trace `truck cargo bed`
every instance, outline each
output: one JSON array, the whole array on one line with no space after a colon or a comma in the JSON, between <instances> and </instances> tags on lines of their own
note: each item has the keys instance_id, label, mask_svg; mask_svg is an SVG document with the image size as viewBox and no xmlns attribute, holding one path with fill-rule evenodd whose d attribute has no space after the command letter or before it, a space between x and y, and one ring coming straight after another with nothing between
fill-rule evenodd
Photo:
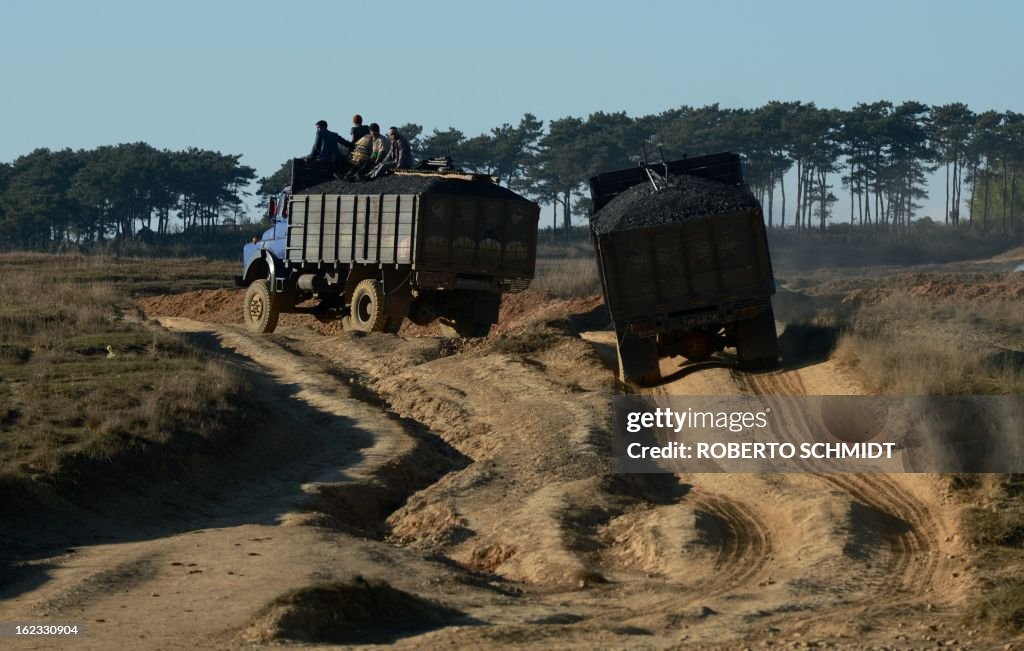
<instances>
[{"instance_id":1,"label":"truck cargo bed","mask_svg":"<svg viewBox=\"0 0 1024 651\"><path fill-rule=\"evenodd\" d=\"M608 307L614 321L618 323L642 318L669 319L706 308L770 296L773 291L772 274L760 210L751 210L640 229L617 231L596 236L602 282Z\"/></svg>"},{"instance_id":2,"label":"truck cargo bed","mask_svg":"<svg viewBox=\"0 0 1024 651\"><path fill-rule=\"evenodd\" d=\"M536 253L536 227L540 208L533 202L486 197L402 194L398 195L306 194L292 197L289 212L285 260L291 265L321 268L352 264L409 265L415 270L491 275L512 278L532 278Z\"/></svg>"}]
</instances>

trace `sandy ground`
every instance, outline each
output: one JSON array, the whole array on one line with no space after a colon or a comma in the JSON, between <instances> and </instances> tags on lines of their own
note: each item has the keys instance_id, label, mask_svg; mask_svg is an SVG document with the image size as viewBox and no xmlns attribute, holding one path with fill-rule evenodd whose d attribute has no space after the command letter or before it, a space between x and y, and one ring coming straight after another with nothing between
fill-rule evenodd
<instances>
[{"instance_id":1,"label":"sandy ground","mask_svg":"<svg viewBox=\"0 0 1024 651\"><path fill-rule=\"evenodd\" d=\"M3 640L15 648L228 648L293 643L393 644L409 649L513 646L524 648L928 648L940 645L979 648L1006 643L964 623L959 613L977 591L970 553L956 530L960 507L935 475L727 474L615 475L609 469L611 402L614 392L614 336L602 327L598 298L560 301L528 292L503 307L502 326L484 341L449 340L407 327L400 335L340 333L302 317L286 317L275 335L251 336L238 323L240 292L222 291L147 299L142 306L153 325L184 334L245 372L270 407L264 427L254 427L252 448L201 479L161 484L159 500L141 496L107 509L94 522L115 524L104 531L53 532L25 568L0 586L0 621L79 622L88 632L76 640ZM863 386L833 362L791 362L778 371L753 375L737 372L727 357L694 367L663 360L664 383L646 390L656 395L861 394Z\"/></svg>"}]
</instances>

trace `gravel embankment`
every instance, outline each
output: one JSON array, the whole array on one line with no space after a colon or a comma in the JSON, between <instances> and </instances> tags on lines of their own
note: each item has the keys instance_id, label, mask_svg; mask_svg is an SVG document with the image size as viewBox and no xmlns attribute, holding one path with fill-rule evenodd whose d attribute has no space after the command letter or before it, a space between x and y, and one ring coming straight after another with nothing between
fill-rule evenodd
<instances>
[{"instance_id":1,"label":"gravel embankment","mask_svg":"<svg viewBox=\"0 0 1024 651\"><path fill-rule=\"evenodd\" d=\"M648 181L627 189L591 217L591 225L594 231L599 234L691 220L711 215L732 213L761 206L746 186L733 186L693 176L679 175L671 178L671 185L657 192Z\"/></svg>"}]
</instances>

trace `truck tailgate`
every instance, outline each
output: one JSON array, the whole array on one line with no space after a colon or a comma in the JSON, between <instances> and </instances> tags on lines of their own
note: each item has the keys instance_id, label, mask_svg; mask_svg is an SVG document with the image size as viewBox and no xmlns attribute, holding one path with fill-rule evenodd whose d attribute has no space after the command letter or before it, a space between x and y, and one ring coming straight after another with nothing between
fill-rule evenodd
<instances>
[{"instance_id":1,"label":"truck tailgate","mask_svg":"<svg viewBox=\"0 0 1024 651\"><path fill-rule=\"evenodd\" d=\"M748 298L769 296L772 292L772 275L761 211L751 210L631 230L616 231L598 236L599 265L609 309L615 321L658 314L666 314Z\"/></svg>"}]
</instances>

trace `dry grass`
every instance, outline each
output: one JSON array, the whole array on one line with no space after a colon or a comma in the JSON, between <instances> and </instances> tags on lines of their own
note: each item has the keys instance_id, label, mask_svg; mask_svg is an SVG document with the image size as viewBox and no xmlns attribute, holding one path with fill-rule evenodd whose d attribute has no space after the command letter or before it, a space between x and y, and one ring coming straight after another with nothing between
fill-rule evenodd
<instances>
[{"instance_id":1,"label":"dry grass","mask_svg":"<svg viewBox=\"0 0 1024 651\"><path fill-rule=\"evenodd\" d=\"M1024 333L1024 307L1018 303L998 302L983 304L960 301L940 301L918 297L905 292L897 292L877 304L864 306L851 316L848 325L839 340L835 353L837 359L859 370L877 390L883 393L911 395L1024 394L1024 368L1011 357L1001 357L992 353L999 347L985 341L1018 340Z\"/></svg>"},{"instance_id":2,"label":"dry grass","mask_svg":"<svg viewBox=\"0 0 1024 651\"><path fill-rule=\"evenodd\" d=\"M129 294L133 289L153 292L159 283L165 291L180 282L185 286L215 282L220 266L202 266L190 261L151 261L35 255L0 256L0 293L5 305L0 317L0 472L57 479L81 460L113 459L121 454L171 442L189 447L189 440L213 437L231 415L243 390L240 380L224 366L207 358L177 336L153 331L129 318L136 313ZM180 265L177 278L158 265Z\"/></svg>"},{"instance_id":3,"label":"dry grass","mask_svg":"<svg viewBox=\"0 0 1024 651\"><path fill-rule=\"evenodd\" d=\"M963 350L954 347L942 336L927 335L903 339L891 336L865 336L854 331L841 334L835 353L836 358L861 370L870 380L876 390L885 393L907 395L958 395L1015 394L1024 393L1024 373L1009 365L992 363L982 359L965 356Z\"/></svg>"},{"instance_id":4,"label":"dry grass","mask_svg":"<svg viewBox=\"0 0 1024 651\"><path fill-rule=\"evenodd\" d=\"M202 258L133 258L97 256L19 253L15 254L0 254L0 268L7 274L29 274L26 278L34 278L43 284L34 287L26 286L24 291L49 294L55 280L68 281L72 286L88 284L97 285L111 285L113 290L123 296L139 296L219 288L230 284L233 276L242 272L240 261L209 260Z\"/></svg>"},{"instance_id":5,"label":"dry grass","mask_svg":"<svg viewBox=\"0 0 1024 651\"><path fill-rule=\"evenodd\" d=\"M576 237L569 243L542 243L538 245L538 254L535 280L530 284L533 288L548 291L557 296L565 298L584 297L602 293L594 249L589 239Z\"/></svg>"},{"instance_id":6,"label":"dry grass","mask_svg":"<svg viewBox=\"0 0 1024 651\"><path fill-rule=\"evenodd\" d=\"M568 243L561 242L554 244L547 242L542 242L538 244L537 253L539 259L563 259L584 258L593 259L595 254L593 245L588 237L584 238L578 238Z\"/></svg>"},{"instance_id":7,"label":"dry grass","mask_svg":"<svg viewBox=\"0 0 1024 651\"><path fill-rule=\"evenodd\" d=\"M1009 578L987 583L979 598L971 602L966 614L969 622L976 620L988 623L1001 634L1007 632L1014 634L1024 630L1024 582L1019 578Z\"/></svg>"},{"instance_id":8,"label":"dry grass","mask_svg":"<svg viewBox=\"0 0 1024 651\"><path fill-rule=\"evenodd\" d=\"M1024 556L1024 502L1021 498L1024 491L1024 478L1020 475L986 475L950 475L951 485L967 507L962 512L959 525L962 533L975 549L974 557L981 586L979 593L972 599L964 614L966 624L971 625L978 621L986 623L999 635L1016 634L1024 629L1024 577L1020 572Z\"/></svg>"},{"instance_id":9,"label":"dry grass","mask_svg":"<svg viewBox=\"0 0 1024 651\"><path fill-rule=\"evenodd\" d=\"M536 277L531 284L533 288L548 291L560 297L583 297L601 293L601 287L596 260L592 254L588 257L546 258L538 259Z\"/></svg>"},{"instance_id":10,"label":"dry grass","mask_svg":"<svg viewBox=\"0 0 1024 651\"><path fill-rule=\"evenodd\" d=\"M1024 541L1024 512L1020 511L1019 504L1017 510L1003 510L999 511L980 508L969 508L962 514L961 525L970 541L976 545L1014 547L1020 547Z\"/></svg>"}]
</instances>

